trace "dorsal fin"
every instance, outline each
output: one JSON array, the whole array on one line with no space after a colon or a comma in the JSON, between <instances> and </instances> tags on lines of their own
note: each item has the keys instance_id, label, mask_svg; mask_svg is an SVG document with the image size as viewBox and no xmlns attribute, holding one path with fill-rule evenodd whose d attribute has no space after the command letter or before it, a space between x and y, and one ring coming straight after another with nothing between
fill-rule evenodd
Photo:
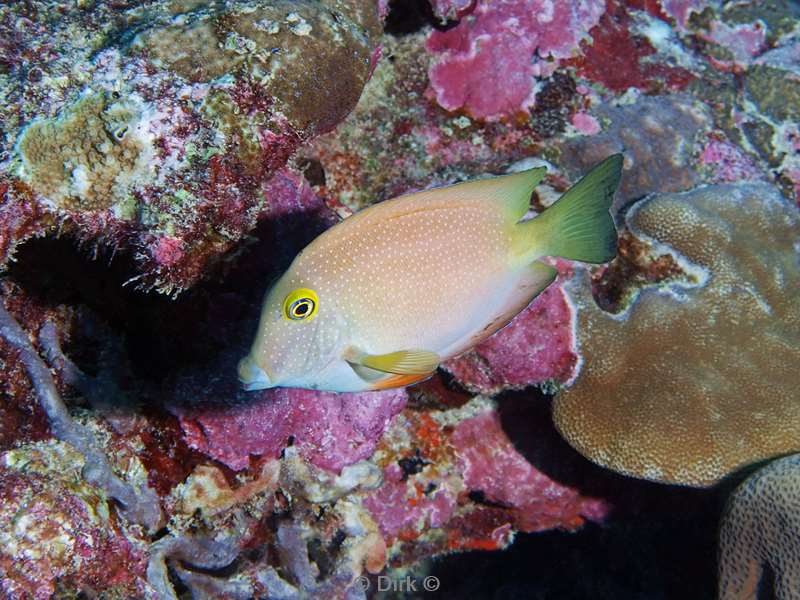
<instances>
[{"instance_id":1,"label":"dorsal fin","mask_svg":"<svg viewBox=\"0 0 800 600\"><path fill-rule=\"evenodd\" d=\"M431 189L410 194L420 200L433 200L437 198L445 197L452 202L493 202L514 222L519 221L529 210L532 192L546 173L546 167L539 167L511 174L464 182L444 187Z\"/></svg>"},{"instance_id":2,"label":"dorsal fin","mask_svg":"<svg viewBox=\"0 0 800 600\"><path fill-rule=\"evenodd\" d=\"M477 199L494 201L501 209L505 210L511 219L518 221L529 211L532 192L546 174L546 167L539 167L515 173L457 184L450 189L450 193L469 199L473 198Z\"/></svg>"}]
</instances>

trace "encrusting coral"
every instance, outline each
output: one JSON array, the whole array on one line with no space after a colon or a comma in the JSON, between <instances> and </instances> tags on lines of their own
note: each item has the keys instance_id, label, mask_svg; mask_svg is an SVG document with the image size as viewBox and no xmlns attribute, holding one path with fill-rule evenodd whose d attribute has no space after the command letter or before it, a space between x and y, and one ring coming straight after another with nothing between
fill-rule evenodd
<instances>
[{"instance_id":1,"label":"encrusting coral","mask_svg":"<svg viewBox=\"0 0 800 600\"><path fill-rule=\"evenodd\" d=\"M558 428L572 445L595 462L624 473L652 480L707 487L742 465L800 449L800 407L796 397L800 339L800 308L797 245L800 240L800 219L795 210L771 185L743 184L736 186L709 186L683 194L651 196L635 206L626 218L632 234L649 244L651 256L672 255L691 281L643 290L624 313L615 315L598 310L584 280L577 289L580 352L588 357L575 385L557 396L553 413Z\"/></svg>"},{"instance_id":2,"label":"encrusting coral","mask_svg":"<svg viewBox=\"0 0 800 600\"><path fill-rule=\"evenodd\" d=\"M775 599L780 600L797 600L800 596L800 481L800 455L791 455L771 462L747 478L731 495L724 513L720 531L719 568L719 600L750 600L757 597L758 587L767 567L774 576Z\"/></svg>"},{"instance_id":3,"label":"encrusting coral","mask_svg":"<svg viewBox=\"0 0 800 600\"><path fill-rule=\"evenodd\" d=\"M102 210L124 200L136 178L146 176L148 141L138 126L139 114L135 103L110 102L104 93L87 95L79 100L60 118L35 122L27 128L20 141L20 153L23 163L23 177L38 194L60 207L84 211Z\"/></svg>"}]
</instances>

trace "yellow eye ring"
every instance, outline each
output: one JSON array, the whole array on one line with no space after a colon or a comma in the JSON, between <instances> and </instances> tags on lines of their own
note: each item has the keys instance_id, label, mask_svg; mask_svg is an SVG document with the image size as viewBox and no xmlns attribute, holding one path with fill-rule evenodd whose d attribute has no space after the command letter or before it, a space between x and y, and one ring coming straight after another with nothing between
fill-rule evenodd
<instances>
[{"instance_id":1,"label":"yellow eye ring","mask_svg":"<svg viewBox=\"0 0 800 600\"><path fill-rule=\"evenodd\" d=\"M317 313L319 302L317 294L312 289L302 288L298 288L287 295L283 304L283 314L286 319L295 321L308 320L314 317Z\"/></svg>"}]
</instances>

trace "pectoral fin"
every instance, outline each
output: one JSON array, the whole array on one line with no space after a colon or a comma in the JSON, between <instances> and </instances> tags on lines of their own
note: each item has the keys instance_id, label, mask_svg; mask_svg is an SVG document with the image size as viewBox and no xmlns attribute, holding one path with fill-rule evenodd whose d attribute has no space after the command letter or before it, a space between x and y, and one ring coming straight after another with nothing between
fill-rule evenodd
<instances>
[{"instance_id":1,"label":"pectoral fin","mask_svg":"<svg viewBox=\"0 0 800 600\"><path fill-rule=\"evenodd\" d=\"M354 349L349 349L345 354L345 358L352 366L359 365L379 372L401 375L413 375L417 376L431 374L437 367L441 359L436 353L422 350L405 350L379 355L368 354Z\"/></svg>"}]
</instances>

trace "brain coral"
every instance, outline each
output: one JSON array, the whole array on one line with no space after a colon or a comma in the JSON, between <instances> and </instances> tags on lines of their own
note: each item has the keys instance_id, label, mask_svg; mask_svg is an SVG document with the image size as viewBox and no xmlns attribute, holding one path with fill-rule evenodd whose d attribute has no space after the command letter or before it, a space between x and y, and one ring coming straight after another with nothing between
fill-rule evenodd
<instances>
[{"instance_id":1,"label":"brain coral","mask_svg":"<svg viewBox=\"0 0 800 600\"><path fill-rule=\"evenodd\" d=\"M795 209L767 184L716 185L681 194L654 195L634 206L626 220L633 234L649 244L654 255L672 254L687 273L695 273L697 285L644 290L621 317L598 310L585 287L579 293L579 339L585 362L575 386L558 395L554 409L555 423L567 440L592 461L640 478L698 486L710 485L741 465L800 449L800 405L795 394L800 382L800 307L797 245L800 240L800 220Z\"/></svg>"},{"instance_id":2,"label":"brain coral","mask_svg":"<svg viewBox=\"0 0 800 600\"><path fill-rule=\"evenodd\" d=\"M800 597L797 586L800 579L800 455L793 455L772 462L752 475L736 489L729 500L720 528L719 581L719 600L741 600L755 598L765 563L775 575L775 597L781 600L791 600Z\"/></svg>"}]
</instances>

